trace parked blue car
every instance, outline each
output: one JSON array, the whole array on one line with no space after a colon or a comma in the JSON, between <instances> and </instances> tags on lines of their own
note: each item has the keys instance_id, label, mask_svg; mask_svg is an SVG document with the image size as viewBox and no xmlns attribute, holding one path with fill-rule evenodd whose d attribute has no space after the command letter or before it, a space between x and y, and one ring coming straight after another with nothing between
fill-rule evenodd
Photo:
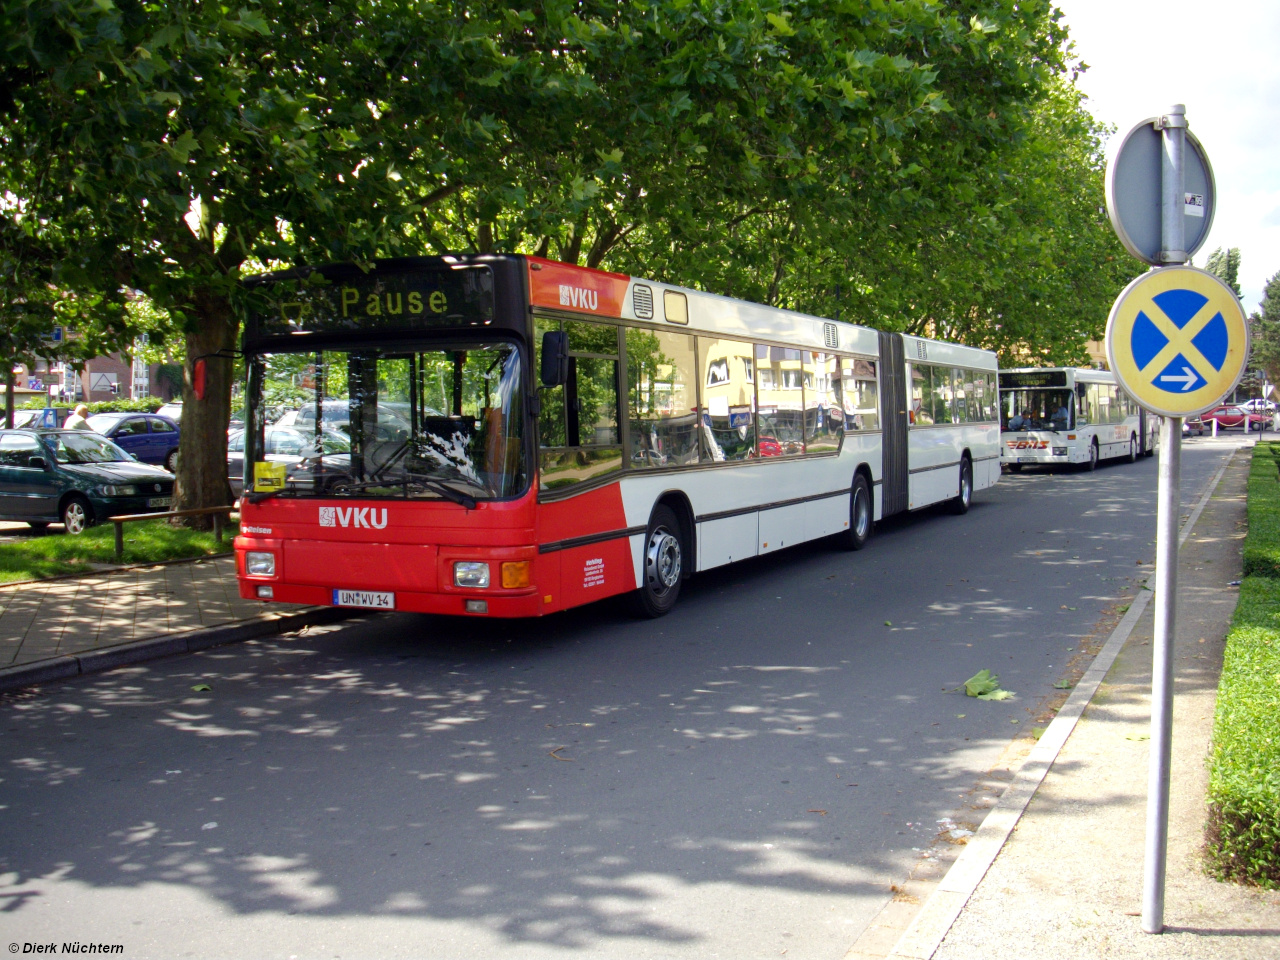
<instances>
[{"instance_id":1,"label":"parked blue car","mask_svg":"<svg viewBox=\"0 0 1280 960\"><path fill-rule=\"evenodd\" d=\"M78 534L91 525L112 516L168 510L172 503L174 476L160 467L138 462L116 444L92 432L80 430L13 430L0 430L0 520L25 522L37 530L61 521L69 534Z\"/></svg>"},{"instance_id":2,"label":"parked blue car","mask_svg":"<svg viewBox=\"0 0 1280 960\"><path fill-rule=\"evenodd\" d=\"M168 418L152 414L130 413L101 413L88 417L88 424L96 432L105 436L140 461L162 465L171 473L175 472L180 433L178 424Z\"/></svg>"}]
</instances>

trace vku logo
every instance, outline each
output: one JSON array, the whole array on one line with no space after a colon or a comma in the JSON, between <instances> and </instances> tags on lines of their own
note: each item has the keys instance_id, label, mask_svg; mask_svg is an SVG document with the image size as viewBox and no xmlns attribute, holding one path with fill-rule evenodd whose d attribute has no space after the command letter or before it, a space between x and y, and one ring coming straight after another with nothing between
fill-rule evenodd
<instances>
[{"instance_id":1,"label":"vku logo","mask_svg":"<svg viewBox=\"0 0 1280 960\"><path fill-rule=\"evenodd\" d=\"M594 311L598 309L598 291L561 284L559 287L560 305L567 306Z\"/></svg>"},{"instance_id":2,"label":"vku logo","mask_svg":"<svg viewBox=\"0 0 1280 960\"><path fill-rule=\"evenodd\" d=\"M381 508L381 517L378 516L378 508L364 507L323 507L319 508L319 526L326 527L385 529L388 521L386 508Z\"/></svg>"}]
</instances>

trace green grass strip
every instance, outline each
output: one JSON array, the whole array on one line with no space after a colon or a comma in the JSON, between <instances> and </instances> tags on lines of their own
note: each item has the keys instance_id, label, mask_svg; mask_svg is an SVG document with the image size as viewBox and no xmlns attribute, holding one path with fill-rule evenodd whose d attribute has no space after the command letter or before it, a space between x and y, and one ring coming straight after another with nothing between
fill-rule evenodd
<instances>
[{"instance_id":1,"label":"green grass strip","mask_svg":"<svg viewBox=\"0 0 1280 960\"><path fill-rule=\"evenodd\" d=\"M1254 448L1248 485L1248 535L1245 542L1243 556L1243 568L1245 576L1259 576L1280 578L1280 443L1268 442L1259 444Z\"/></svg>"},{"instance_id":2,"label":"green grass strip","mask_svg":"<svg viewBox=\"0 0 1280 960\"><path fill-rule=\"evenodd\" d=\"M1210 871L1217 877L1280 890L1280 578L1256 573L1243 581L1239 600L1228 635L1214 721L1213 739L1209 760L1207 851ZM1256 449L1249 485L1249 528L1245 548L1246 556L1273 558L1261 568L1274 571L1280 499L1270 443Z\"/></svg>"},{"instance_id":3,"label":"green grass strip","mask_svg":"<svg viewBox=\"0 0 1280 960\"><path fill-rule=\"evenodd\" d=\"M0 582L45 578L59 575L92 572L91 564L115 564L114 525L108 522L91 528L78 536L70 536L53 527L45 534L5 543L0 549ZM157 520L125 523L123 563L143 563L202 557L230 551L239 525L230 523L224 530L222 544L218 544L212 531L198 531Z\"/></svg>"}]
</instances>

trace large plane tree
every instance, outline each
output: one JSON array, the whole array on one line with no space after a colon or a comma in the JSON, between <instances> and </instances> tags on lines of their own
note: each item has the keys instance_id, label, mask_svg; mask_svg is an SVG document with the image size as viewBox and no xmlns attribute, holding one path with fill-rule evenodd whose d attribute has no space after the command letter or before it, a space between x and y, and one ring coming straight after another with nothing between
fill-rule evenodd
<instances>
[{"instance_id":1,"label":"large plane tree","mask_svg":"<svg viewBox=\"0 0 1280 960\"><path fill-rule=\"evenodd\" d=\"M1002 317L1040 305L1042 317L1059 318L1069 297L1081 314L1099 308L1088 281L1104 254L1087 216L1062 216L1099 201L1082 196L1093 157L1077 99L1064 106L1070 125L1043 136L1064 83L1066 37L1048 0L968 0L963 3L769 0L545 0L535 4L410 0L220 4L147 0L9 0L4 7L0 93L0 191L18 199L34 233L57 228L86 265L76 284L109 299L125 288L140 291L169 313L185 336L187 363L177 505L190 508L225 503L225 438L247 272L296 263L461 250L532 252L902 329L929 325L953 335L998 344ZM1058 150L1071 154L1070 178L1053 181ZM200 359L207 369L202 397L193 392L191 366Z\"/></svg>"}]
</instances>

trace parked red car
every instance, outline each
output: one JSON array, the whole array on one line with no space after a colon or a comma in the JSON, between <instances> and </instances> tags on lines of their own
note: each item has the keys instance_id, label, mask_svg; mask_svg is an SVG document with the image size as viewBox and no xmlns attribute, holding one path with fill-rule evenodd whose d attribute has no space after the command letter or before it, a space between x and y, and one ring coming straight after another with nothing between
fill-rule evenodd
<instances>
[{"instance_id":1,"label":"parked red car","mask_svg":"<svg viewBox=\"0 0 1280 960\"><path fill-rule=\"evenodd\" d=\"M1234 428L1241 428L1246 431L1253 430L1263 430L1270 422L1271 418L1268 414L1251 411L1240 406L1230 405L1221 405L1201 414L1201 419L1207 427L1215 420L1219 429Z\"/></svg>"}]
</instances>

